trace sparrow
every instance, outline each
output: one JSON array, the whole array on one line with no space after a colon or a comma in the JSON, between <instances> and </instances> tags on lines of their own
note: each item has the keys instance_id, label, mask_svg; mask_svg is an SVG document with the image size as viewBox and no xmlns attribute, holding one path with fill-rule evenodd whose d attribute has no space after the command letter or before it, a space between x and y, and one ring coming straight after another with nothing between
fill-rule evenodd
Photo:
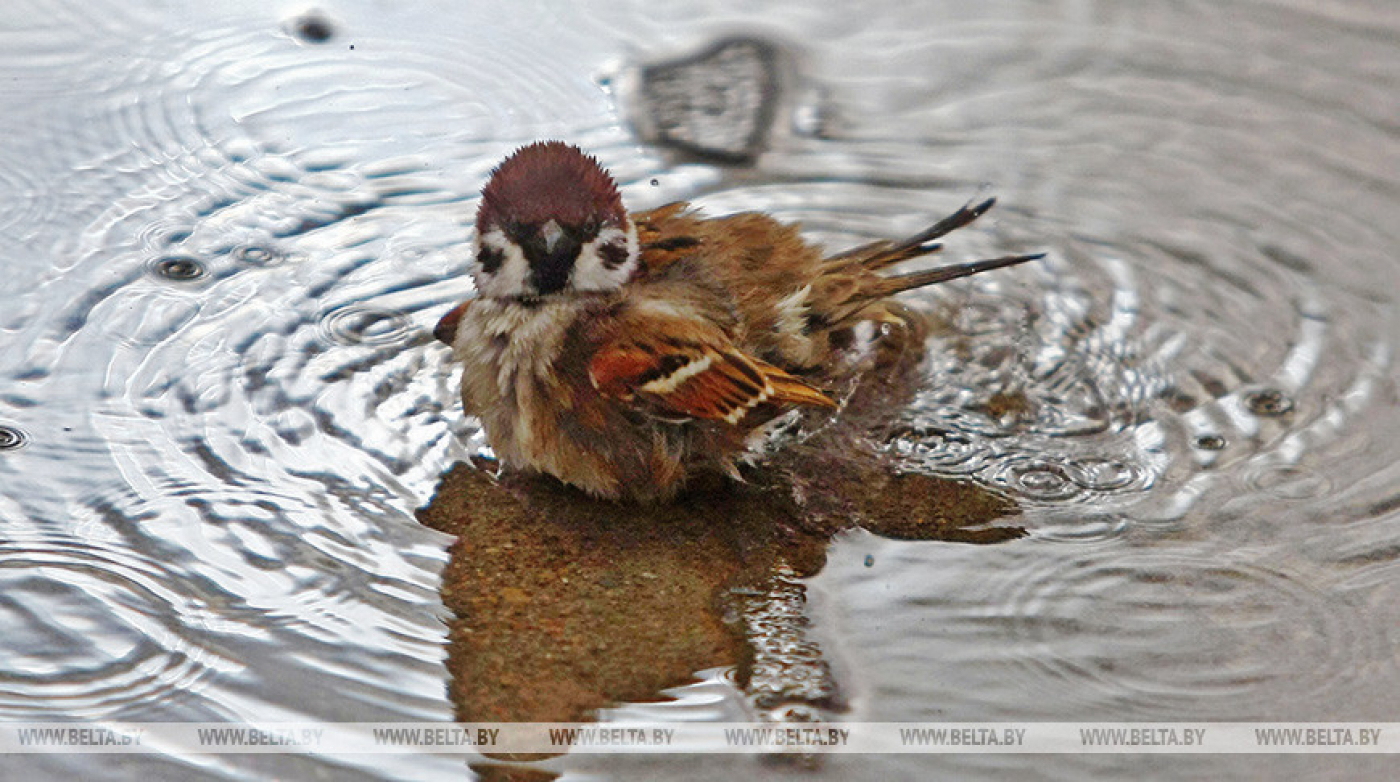
<instances>
[{"instance_id":1,"label":"sparrow","mask_svg":"<svg viewBox=\"0 0 1400 782\"><path fill-rule=\"evenodd\" d=\"M834 410L839 406L824 385L857 349L864 333L869 340L903 321L891 297L903 291L1034 260L1044 255L1015 255L890 276L881 270L940 249L937 239L986 213L995 199L967 206L903 241L877 241L829 256L802 238L797 227L754 212L706 218L684 201L630 214L625 208L615 182L595 158L562 141L544 141L521 147L496 166L481 194L475 224L475 296L446 313L433 332L462 365L461 392L465 413L478 418L490 447L505 468L550 475L599 499L657 502L673 498L693 474L715 470L738 477L736 463L773 422L796 410Z\"/></svg>"}]
</instances>

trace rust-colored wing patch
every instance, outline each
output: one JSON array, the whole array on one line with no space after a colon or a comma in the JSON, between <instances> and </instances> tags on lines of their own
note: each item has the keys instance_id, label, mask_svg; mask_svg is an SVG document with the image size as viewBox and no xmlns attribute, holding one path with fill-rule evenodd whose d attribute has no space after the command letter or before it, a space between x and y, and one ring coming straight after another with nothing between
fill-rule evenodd
<instances>
[{"instance_id":1,"label":"rust-colored wing patch","mask_svg":"<svg viewBox=\"0 0 1400 782\"><path fill-rule=\"evenodd\" d=\"M458 326L462 317L473 300L469 299L455 307L443 316L433 330L434 337L450 347L454 344Z\"/></svg>"},{"instance_id":2,"label":"rust-colored wing patch","mask_svg":"<svg viewBox=\"0 0 1400 782\"><path fill-rule=\"evenodd\" d=\"M686 202L674 202L649 211L639 212L632 215L637 228L643 266L648 273L657 274L676 261L697 252L703 244L703 239L698 233L701 221Z\"/></svg>"},{"instance_id":3,"label":"rust-colored wing patch","mask_svg":"<svg viewBox=\"0 0 1400 782\"><path fill-rule=\"evenodd\" d=\"M818 389L772 365L740 352L719 334L698 333L684 336L657 329L637 333L599 349L589 364L590 381L603 395L661 414L741 424L750 412L761 405L837 407L835 403Z\"/></svg>"}]
</instances>

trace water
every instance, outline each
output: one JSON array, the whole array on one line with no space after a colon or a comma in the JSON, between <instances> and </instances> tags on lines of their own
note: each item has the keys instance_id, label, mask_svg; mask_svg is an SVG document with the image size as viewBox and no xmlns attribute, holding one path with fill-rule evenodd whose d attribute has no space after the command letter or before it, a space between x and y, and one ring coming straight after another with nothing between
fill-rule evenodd
<instances>
[{"instance_id":1,"label":"water","mask_svg":"<svg viewBox=\"0 0 1400 782\"><path fill-rule=\"evenodd\" d=\"M844 535L809 588L808 610L858 720L1393 720L1400 621L1400 523L1394 251L1400 202L1400 18L1388 2L877 4L860 13L720 3L518 7L330 2L315 10L224 4L217 11L43 0L0 9L0 184L9 195L0 208L0 625L0 719L445 720L443 609L436 592L447 540L413 520L444 468L482 445L458 410L451 367L426 331L466 291L474 197L491 166L516 144L564 136L601 156L635 209L687 197L716 212L755 208L803 222L812 238L835 246L913 231L975 196L998 195L998 210L949 242L949 258L1048 249L1046 263L928 292L919 302L942 317L922 391L887 448L912 468L979 479L1019 498L1028 539L979 547ZM728 169L639 143L620 107L636 63L684 56L738 29L785 44L787 84L768 149L749 166ZM420 757L170 756L128 758L11 756L5 769L30 778L111 771L162 778L464 777L461 760ZM1034 763L1049 778L1380 773L1371 759L1059 757ZM932 769L976 778L1028 767L1017 757L843 757L812 773L815 778L901 778ZM765 773L755 760L569 758L565 768L617 778L684 779ZM709 675L673 708L704 712L725 680Z\"/></svg>"}]
</instances>

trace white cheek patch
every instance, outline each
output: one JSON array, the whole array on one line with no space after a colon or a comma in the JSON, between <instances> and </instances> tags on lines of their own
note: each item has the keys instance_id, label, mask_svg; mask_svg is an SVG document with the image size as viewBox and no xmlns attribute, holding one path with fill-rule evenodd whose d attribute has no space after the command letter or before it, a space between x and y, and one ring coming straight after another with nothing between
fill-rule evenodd
<instances>
[{"instance_id":1,"label":"white cheek patch","mask_svg":"<svg viewBox=\"0 0 1400 782\"><path fill-rule=\"evenodd\" d=\"M500 266L493 272L486 272L478 262L475 274L478 289L483 295L502 298L529 295L533 295L535 291L530 282L530 268L521 248L515 243L509 240L501 230L492 230L478 236L477 244L478 258L485 247L500 253L504 259Z\"/></svg>"},{"instance_id":2,"label":"white cheek patch","mask_svg":"<svg viewBox=\"0 0 1400 782\"><path fill-rule=\"evenodd\" d=\"M639 262L639 246L635 227L629 223L626 230L613 227L603 228L596 237L582 246L574 268L570 284L573 289L583 291L610 290L620 287L631 278ZM610 263L609 253L615 254L618 250L604 250L605 246L618 247L625 250L625 257L621 263Z\"/></svg>"}]
</instances>

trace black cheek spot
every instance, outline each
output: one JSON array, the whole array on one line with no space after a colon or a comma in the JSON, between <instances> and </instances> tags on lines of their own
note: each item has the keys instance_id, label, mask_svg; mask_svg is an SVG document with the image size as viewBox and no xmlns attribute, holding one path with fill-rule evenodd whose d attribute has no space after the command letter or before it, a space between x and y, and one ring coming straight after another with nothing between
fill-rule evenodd
<instances>
[{"instance_id":1,"label":"black cheek spot","mask_svg":"<svg viewBox=\"0 0 1400 782\"><path fill-rule=\"evenodd\" d=\"M624 264L628 259L629 254L625 243L620 240L614 240L601 245L598 249L604 267L610 270L615 270Z\"/></svg>"},{"instance_id":2,"label":"black cheek spot","mask_svg":"<svg viewBox=\"0 0 1400 782\"><path fill-rule=\"evenodd\" d=\"M503 252L496 248L487 246L481 248L477 254L477 258L481 271L485 273L492 274L496 273L502 265L505 258Z\"/></svg>"}]
</instances>

